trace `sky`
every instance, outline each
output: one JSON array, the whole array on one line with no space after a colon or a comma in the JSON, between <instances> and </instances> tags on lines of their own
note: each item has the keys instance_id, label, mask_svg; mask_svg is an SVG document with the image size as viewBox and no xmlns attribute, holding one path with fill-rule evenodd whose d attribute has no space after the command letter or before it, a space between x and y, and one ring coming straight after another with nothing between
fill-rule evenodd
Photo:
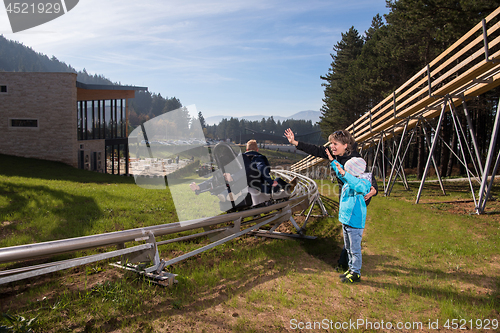
<instances>
[{"instance_id":1,"label":"sky","mask_svg":"<svg viewBox=\"0 0 500 333\"><path fill-rule=\"evenodd\" d=\"M388 14L385 0L311 0L307 1L263 0L174 0L81 0L72 10L54 20L22 32L12 33L5 7L0 6L0 33L7 39L18 41L38 52L55 57L78 70L86 69L88 73L103 75L112 81L125 85L144 86L154 93L159 93L164 97L176 97L185 105L195 105L205 118L218 115L236 116L271 115L287 117L295 113L306 110L320 111L324 94L320 76L326 74L330 66L333 47L353 25L361 35L370 27L373 16Z\"/></svg>"}]
</instances>

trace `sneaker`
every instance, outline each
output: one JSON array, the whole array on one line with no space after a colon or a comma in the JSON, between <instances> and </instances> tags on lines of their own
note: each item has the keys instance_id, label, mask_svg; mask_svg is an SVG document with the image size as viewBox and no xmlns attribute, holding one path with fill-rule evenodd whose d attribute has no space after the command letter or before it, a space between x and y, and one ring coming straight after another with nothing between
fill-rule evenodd
<instances>
[{"instance_id":1,"label":"sneaker","mask_svg":"<svg viewBox=\"0 0 500 333\"><path fill-rule=\"evenodd\" d=\"M341 282L346 283L351 283L360 282L360 274L349 272L345 277L341 279Z\"/></svg>"},{"instance_id":2,"label":"sneaker","mask_svg":"<svg viewBox=\"0 0 500 333\"><path fill-rule=\"evenodd\" d=\"M340 280L341 279L344 278L349 274L353 274L349 271L351 270L346 270L344 273L339 275Z\"/></svg>"}]
</instances>

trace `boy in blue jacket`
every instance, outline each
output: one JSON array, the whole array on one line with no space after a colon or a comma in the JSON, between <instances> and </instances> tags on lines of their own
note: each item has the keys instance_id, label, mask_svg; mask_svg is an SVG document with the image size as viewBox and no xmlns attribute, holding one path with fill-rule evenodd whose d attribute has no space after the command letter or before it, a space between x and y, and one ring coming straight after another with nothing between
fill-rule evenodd
<instances>
[{"instance_id":1,"label":"boy in blue jacket","mask_svg":"<svg viewBox=\"0 0 500 333\"><path fill-rule=\"evenodd\" d=\"M367 209L364 197L370 190L371 184L369 180L371 175L364 173L366 166L364 159L357 157L352 158L346 162L344 168L335 160L327 150L332 167L336 174L344 184L341 193L339 207L339 220L343 225L344 246L347 251L349 260L349 268L344 274L340 275L341 281L345 283L359 282L362 263L361 242L365 225Z\"/></svg>"}]
</instances>

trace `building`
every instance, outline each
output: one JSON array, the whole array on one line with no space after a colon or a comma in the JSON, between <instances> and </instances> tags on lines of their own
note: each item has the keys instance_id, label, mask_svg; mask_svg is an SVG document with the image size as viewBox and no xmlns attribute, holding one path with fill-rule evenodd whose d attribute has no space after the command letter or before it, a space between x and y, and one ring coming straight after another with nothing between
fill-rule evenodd
<instances>
[{"instance_id":1,"label":"building","mask_svg":"<svg viewBox=\"0 0 500 333\"><path fill-rule=\"evenodd\" d=\"M137 90L147 90L147 87L108 85L91 85L78 82L76 73L7 72L0 72L0 153L25 157L59 161L79 168L115 174L128 174L128 147L127 143L128 115L128 99L134 97Z\"/></svg>"}]
</instances>

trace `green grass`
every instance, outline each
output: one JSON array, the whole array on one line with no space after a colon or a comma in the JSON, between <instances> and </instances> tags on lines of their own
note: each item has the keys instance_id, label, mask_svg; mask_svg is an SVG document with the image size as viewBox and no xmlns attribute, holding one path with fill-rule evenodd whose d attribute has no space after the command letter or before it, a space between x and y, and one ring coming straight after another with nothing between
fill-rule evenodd
<instances>
[{"instance_id":1,"label":"green grass","mask_svg":"<svg viewBox=\"0 0 500 333\"><path fill-rule=\"evenodd\" d=\"M93 173L75 169L59 163L15 158L3 155L0 169L0 218L6 225L3 229L4 236L0 241L0 246L7 246L81 236L170 222L176 219L176 215L169 191L148 190L135 186L133 178Z\"/></svg>"},{"instance_id":2,"label":"green grass","mask_svg":"<svg viewBox=\"0 0 500 333\"><path fill-rule=\"evenodd\" d=\"M471 320L500 318L500 274L499 261L500 228L497 202L489 203L489 214L480 216L473 215L469 206L439 203L414 205L416 188L407 192L397 183L390 198L376 197L368 208L368 218L363 241L362 283L354 285L341 284L334 269L342 244L341 229L334 210L328 218L313 218L308 222L307 234L317 236L315 241L273 240L249 237L240 238L169 267L169 271L178 274L179 283L171 288L159 287L130 272L125 272L102 262L0 286L0 312L7 313L23 325L29 322L36 332L106 332L111 331L134 332L257 332L290 330L290 320L317 322L327 319L336 322L364 319L374 322L421 322L425 331L429 321L439 320L441 330L447 319ZM17 158L0 155L0 247L81 236L178 221L169 190L145 190L134 184L133 178L92 173L51 162ZM468 198L466 184L449 184L447 197L442 195L437 184L428 183L421 200L434 202ZM177 256L209 243L207 239L201 238L188 242L165 245L159 248L162 259ZM337 201L336 191L327 188L328 182L318 181L323 193ZM14 264L1 264L0 269L18 267ZM7 319L0 319L0 325L11 325ZM496 185L493 195L499 195L500 189ZM71 257L76 254L64 254L57 258Z\"/></svg>"}]
</instances>

